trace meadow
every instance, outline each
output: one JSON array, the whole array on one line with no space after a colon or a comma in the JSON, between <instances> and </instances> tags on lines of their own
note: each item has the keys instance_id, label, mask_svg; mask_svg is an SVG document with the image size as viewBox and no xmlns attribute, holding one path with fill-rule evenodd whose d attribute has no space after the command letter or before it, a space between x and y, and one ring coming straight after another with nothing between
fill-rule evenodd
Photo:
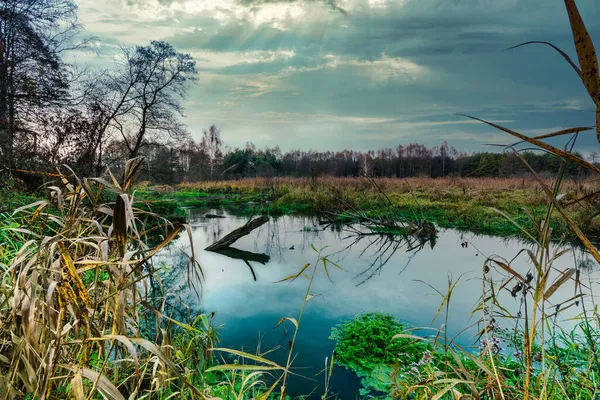
<instances>
[{"instance_id":1,"label":"meadow","mask_svg":"<svg viewBox=\"0 0 600 400\"><path fill-rule=\"evenodd\" d=\"M248 178L231 181L189 182L173 186L141 184L137 188L140 197L155 203L156 208L178 205L194 207L212 205L241 207L249 214L278 215L297 212L317 213L323 217L341 221L357 220L362 216L382 219L387 216L413 221L428 220L443 228L465 229L500 236L525 236L523 229L534 234L536 221L545 216L549 199L532 177L506 178L407 178L403 179L354 177L344 178L329 177L307 178L276 177L272 178ZM600 236L600 224L595 217L598 205L589 201L597 190L597 184L593 179L577 180L564 180L560 189L569 194L560 199L570 217L592 238ZM556 239L564 236L570 239L576 238L559 214L555 212L550 218ZM551 179L545 179L545 184L552 185ZM166 213L176 213L175 209L168 209Z\"/></svg>"}]
</instances>

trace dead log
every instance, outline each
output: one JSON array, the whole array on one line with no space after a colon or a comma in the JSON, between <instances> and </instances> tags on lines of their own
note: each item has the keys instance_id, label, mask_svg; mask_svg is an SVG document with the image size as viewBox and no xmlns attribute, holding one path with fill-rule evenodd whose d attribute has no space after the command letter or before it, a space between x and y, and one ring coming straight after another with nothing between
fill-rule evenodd
<instances>
[{"instance_id":1,"label":"dead log","mask_svg":"<svg viewBox=\"0 0 600 400\"><path fill-rule=\"evenodd\" d=\"M206 248L205 250L210 251L214 251L230 247L234 243L241 238L249 234L254 230L263 225L269 221L269 217L265 216L262 216L257 218L250 221L244 225L236 229L221 239Z\"/></svg>"}]
</instances>

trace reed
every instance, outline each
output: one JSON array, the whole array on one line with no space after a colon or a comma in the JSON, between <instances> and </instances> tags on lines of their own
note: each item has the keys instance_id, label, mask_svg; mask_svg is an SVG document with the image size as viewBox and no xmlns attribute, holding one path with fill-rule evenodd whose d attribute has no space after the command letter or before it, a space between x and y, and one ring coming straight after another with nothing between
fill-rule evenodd
<instances>
[{"instance_id":1,"label":"reed","mask_svg":"<svg viewBox=\"0 0 600 400\"><path fill-rule=\"evenodd\" d=\"M214 347L215 337L213 329L201 315L189 322L174 321L150 293L150 277L157 277L161 267L153 264L152 257L188 228L184 225L173 225L163 218L138 208L132 185L141 160L128 161L123 179L118 180L109 171L101 178L80 179L71 172L61 173L59 182L46 188L48 198L15 209L3 230L2 276L0 290L0 392L3 399L29 398L48 399L93 399L100 394L107 399L180 397L185 398L208 398L202 388L200 375L190 373L186 366L199 355L175 349L172 341L184 333L201 349ZM201 268L192 255L188 264L189 281L200 294Z\"/></svg>"}]
</instances>

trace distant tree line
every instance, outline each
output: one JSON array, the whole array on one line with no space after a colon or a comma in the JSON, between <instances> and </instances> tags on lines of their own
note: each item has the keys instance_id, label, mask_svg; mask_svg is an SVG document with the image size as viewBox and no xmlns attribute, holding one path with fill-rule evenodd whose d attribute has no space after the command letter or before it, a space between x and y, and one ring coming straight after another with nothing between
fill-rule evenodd
<instances>
[{"instance_id":1,"label":"distant tree line","mask_svg":"<svg viewBox=\"0 0 600 400\"><path fill-rule=\"evenodd\" d=\"M336 151L292 150L283 153L278 146L259 149L252 143L248 143L242 148L231 148L223 143L219 129L214 125L205 131L199 143L190 139L177 146L148 146L143 153L148 162L145 179L158 183L170 184L185 181L236 179L244 177L275 177L279 176L302 177L334 176L341 177L369 176L376 177L395 177L399 178L420 176L431 177L511 177L528 175L528 169L517 155L510 153L477 152L470 154L459 151L444 141L440 146L429 148L421 144L398 145L394 150L390 148L364 152L348 150ZM559 158L547 153L521 152L522 156L532 168L543 174L557 173L559 166ZM565 171L568 176L574 178L585 176L585 171L575 164L570 164ZM113 155L125 151L124 145L114 141ZM111 167L117 171L123 165L112 162ZM118 160L125 159L119 156Z\"/></svg>"}]
</instances>

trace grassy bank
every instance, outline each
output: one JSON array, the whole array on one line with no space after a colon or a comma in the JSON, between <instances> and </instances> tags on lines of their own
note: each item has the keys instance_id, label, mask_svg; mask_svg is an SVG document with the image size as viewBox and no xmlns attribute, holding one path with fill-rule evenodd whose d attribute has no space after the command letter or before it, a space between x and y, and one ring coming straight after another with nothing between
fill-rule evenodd
<instances>
[{"instance_id":1,"label":"grassy bank","mask_svg":"<svg viewBox=\"0 0 600 400\"><path fill-rule=\"evenodd\" d=\"M351 220L357 212L375 218L388 214L411 221L428 220L443 228L457 228L498 235L523 235L523 233L509 218L531 233L536 232L534 225L544 218L548 203L547 197L534 180L519 178L504 179L486 178L443 178L375 179L375 184L364 178L338 178L325 177L314 179L292 178L262 178L196 183L184 183L173 187L140 185L138 195L153 202L157 210L169 205L190 206L237 206L249 213L278 215L302 211L322 214L338 219ZM570 195L564 197L562 201L569 215L589 235L594 238L600 237L600 222L595 217L596 204L574 201L593 193L595 185L589 182L566 181L562 185L562 190ZM563 235L571 236L570 230L559 214L552 215L551 222L555 237Z\"/></svg>"}]
</instances>

